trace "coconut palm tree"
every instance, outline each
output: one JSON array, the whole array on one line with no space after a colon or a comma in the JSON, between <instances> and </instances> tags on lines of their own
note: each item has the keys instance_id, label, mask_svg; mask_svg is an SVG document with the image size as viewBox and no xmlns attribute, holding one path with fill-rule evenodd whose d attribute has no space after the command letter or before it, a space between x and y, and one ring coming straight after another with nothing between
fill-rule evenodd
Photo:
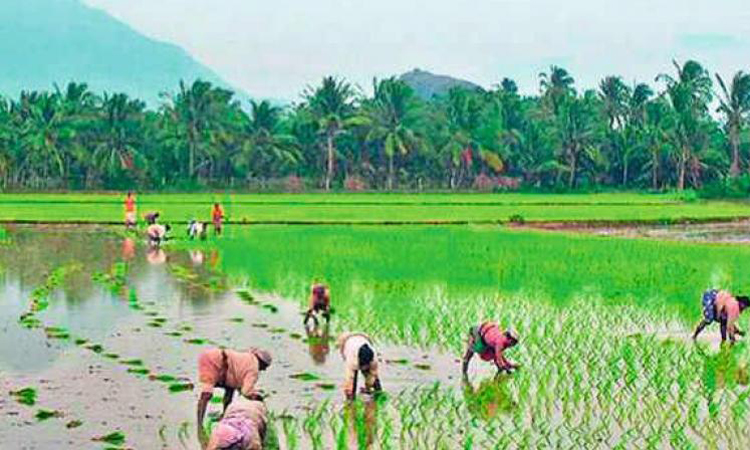
<instances>
[{"instance_id":1,"label":"coconut palm tree","mask_svg":"<svg viewBox=\"0 0 750 450\"><path fill-rule=\"evenodd\" d=\"M355 110L354 106L355 92L351 85L344 80L340 80L331 76L323 78L321 85L315 88L309 87L303 95L306 103L312 114L318 122L324 136L326 153L326 171L324 186L326 190L330 190L332 180L334 173L336 153L335 148L335 139L345 128L354 114Z\"/></svg>"},{"instance_id":2,"label":"coconut palm tree","mask_svg":"<svg viewBox=\"0 0 750 450\"><path fill-rule=\"evenodd\" d=\"M94 161L100 173L113 177L123 171L132 171L135 167L136 160L140 158L139 148L141 147L143 133L142 131L145 103L139 100L130 99L127 94L120 93L112 95L105 94L102 104L100 127L97 137L97 143L94 153Z\"/></svg>"},{"instance_id":3,"label":"coconut palm tree","mask_svg":"<svg viewBox=\"0 0 750 450\"><path fill-rule=\"evenodd\" d=\"M378 143L388 161L387 180L386 186L389 191L393 189L395 166L394 162L396 154L405 155L421 144L420 139L415 131L416 122L419 111L419 103L412 89L404 82L392 77L387 79L373 82L374 92L374 98L365 104L366 115L369 120L369 131L367 141Z\"/></svg>"},{"instance_id":4,"label":"coconut palm tree","mask_svg":"<svg viewBox=\"0 0 750 450\"><path fill-rule=\"evenodd\" d=\"M251 108L249 119L246 126L247 142L248 146L240 154L237 162L248 170L254 170L267 175L278 171L297 166L301 160L301 155L297 147L294 136L281 131L282 109L265 100L259 102L251 100L250 104Z\"/></svg>"},{"instance_id":5,"label":"coconut palm tree","mask_svg":"<svg viewBox=\"0 0 750 450\"><path fill-rule=\"evenodd\" d=\"M734 75L731 83L728 88L721 76L717 73L716 78L721 89L720 94L718 111L724 114L725 118L727 131L732 153L730 169L730 176L735 177L740 173L740 136L750 110L750 75L740 71Z\"/></svg>"},{"instance_id":6,"label":"coconut palm tree","mask_svg":"<svg viewBox=\"0 0 750 450\"><path fill-rule=\"evenodd\" d=\"M550 104L553 114L557 115L560 107L566 98L574 93L574 80L567 70L558 66L552 65L548 72L543 72L539 74L540 80L540 86L543 98Z\"/></svg>"}]
</instances>

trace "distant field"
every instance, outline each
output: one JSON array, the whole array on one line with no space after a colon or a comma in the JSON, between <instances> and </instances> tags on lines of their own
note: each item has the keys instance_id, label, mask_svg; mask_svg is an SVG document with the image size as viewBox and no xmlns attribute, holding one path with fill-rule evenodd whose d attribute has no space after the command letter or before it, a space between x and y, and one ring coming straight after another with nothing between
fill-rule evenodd
<instances>
[{"instance_id":1,"label":"distant field","mask_svg":"<svg viewBox=\"0 0 750 450\"><path fill-rule=\"evenodd\" d=\"M750 204L719 201L682 201L676 194L573 194L569 195L527 194L357 194L159 194L138 196L138 212L159 211L166 222L184 222L193 218L208 219L211 204L216 201L223 203L229 223L478 223L505 222L514 217L529 221L670 221L688 219L705 220L750 217ZM1 194L0 199L0 221L120 223L123 216L122 195L104 194Z\"/></svg>"}]
</instances>

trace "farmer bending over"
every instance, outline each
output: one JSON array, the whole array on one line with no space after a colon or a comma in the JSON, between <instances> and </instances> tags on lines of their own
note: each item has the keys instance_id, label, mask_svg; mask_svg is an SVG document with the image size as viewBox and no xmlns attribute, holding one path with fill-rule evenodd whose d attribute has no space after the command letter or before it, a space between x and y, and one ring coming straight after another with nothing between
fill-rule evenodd
<instances>
[{"instance_id":1,"label":"farmer bending over","mask_svg":"<svg viewBox=\"0 0 750 450\"><path fill-rule=\"evenodd\" d=\"M146 214L145 213L144 218L145 220L148 225L152 225L156 223L160 217L160 213L158 212L150 212Z\"/></svg>"},{"instance_id":2,"label":"farmer bending over","mask_svg":"<svg viewBox=\"0 0 750 450\"><path fill-rule=\"evenodd\" d=\"M361 372L365 377L365 388L362 393L380 392L382 389L378 373L378 365L372 343L369 337L362 333L344 333L338 339L337 344L345 363L345 382L343 388L347 400L354 400L356 394L358 373Z\"/></svg>"},{"instance_id":3,"label":"farmer bending over","mask_svg":"<svg viewBox=\"0 0 750 450\"><path fill-rule=\"evenodd\" d=\"M309 308L304 319L304 325L306 326L310 318L312 318L317 326L318 322L316 315L320 311L328 324L330 317L330 291L324 284L314 284L311 289L309 304Z\"/></svg>"},{"instance_id":4,"label":"farmer bending over","mask_svg":"<svg viewBox=\"0 0 750 450\"><path fill-rule=\"evenodd\" d=\"M252 349L248 351L240 352L227 349L209 349L204 351L199 355L198 362L199 381L201 385L201 395L198 403L197 414L198 425L201 430L208 402L212 398L214 387L224 388L223 408L225 413L232 399L235 389L239 390L241 395L247 398L251 398L256 395L255 386L260 371L266 370L271 364L272 360L270 353L259 349Z\"/></svg>"},{"instance_id":5,"label":"farmer bending over","mask_svg":"<svg viewBox=\"0 0 750 450\"><path fill-rule=\"evenodd\" d=\"M147 234L149 245L152 247L159 247L163 241L167 241L167 234L171 228L169 225L152 224L147 227Z\"/></svg>"},{"instance_id":6,"label":"farmer bending over","mask_svg":"<svg viewBox=\"0 0 750 450\"><path fill-rule=\"evenodd\" d=\"M462 372L464 377L467 377L469 363L475 352L479 354L480 358L485 361L493 361L498 369L498 374L504 371L510 372L514 369L519 369L519 365L508 360L504 357L503 352L517 344L519 339L517 333L511 330L502 331L497 324L489 322L485 322L480 325L475 327L471 327L467 344L467 349L463 359Z\"/></svg>"},{"instance_id":7,"label":"farmer bending over","mask_svg":"<svg viewBox=\"0 0 750 450\"><path fill-rule=\"evenodd\" d=\"M750 299L746 296L740 296L734 297L728 291L712 289L705 292L702 297L703 318L697 327L693 335L693 340L697 339L698 335L702 332L704 328L713 322L719 322L722 342L726 342L728 332L731 343L736 342L736 335L744 336L744 332L738 329L736 322L739 316L750 304Z\"/></svg>"},{"instance_id":8,"label":"farmer bending over","mask_svg":"<svg viewBox=\"0 0 750 450\"><path fill-rule=\"evenodd\" d=\"M189 239L193 240L197 237L202 240L206 240L206 235L207 227L206 223L197 221L195 220L191 220L188 225L187 231Z\"/></svg>"},{"instance_id":9,"label":"farmer bending over","mask_svg":"<svg viewBox=\"0 0 750 450\"><path fill-rule=\"evenodd\" d=\"M258 394L253 394L248 398L240 397L231 402L223 417L212 431L206 450L261 450L265 439L267 419L267 410L262 398Z\"/></svg>"}]
</instances>

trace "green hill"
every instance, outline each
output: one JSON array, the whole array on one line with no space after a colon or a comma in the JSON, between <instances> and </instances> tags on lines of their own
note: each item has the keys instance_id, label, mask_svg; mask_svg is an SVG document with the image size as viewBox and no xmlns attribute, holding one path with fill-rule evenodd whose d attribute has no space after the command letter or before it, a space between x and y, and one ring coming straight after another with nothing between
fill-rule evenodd
<instances>
[{"instance_id":1,"label":"green hill","mask_svg":"<svg viewBox=\"0 0 750 450\"><path fill-rule=\"evenodd\" d=\"M430 72L418 69L415 69L400 76L399 79L403 81L411 87L416 93L420 97L426 100L446 95L449 91L455 87L459 87L472 90L477 89L482 89L481 87L471 82L443 75L437 75Z\"/></svg>"},{"instance_id":2,"label":"green hill","mask_svg":"<svg viewBox=\"0 0 750 450\"><path fill-rule=\"evenodd\" d=\"M0 8L0 54L4 58L0 67L0 93L7 96L16 96L22 90L51 89L55 83L62 86L71 81L86 82L95 92L108 91L126 92L156 105L160 93L176 91L180 78L189 81L200 78L222 86L228 86L216 74L196 61L181 48L146 37L104 12L87 6L76 0L1 0Z\"/></svg>"}]
</instances>

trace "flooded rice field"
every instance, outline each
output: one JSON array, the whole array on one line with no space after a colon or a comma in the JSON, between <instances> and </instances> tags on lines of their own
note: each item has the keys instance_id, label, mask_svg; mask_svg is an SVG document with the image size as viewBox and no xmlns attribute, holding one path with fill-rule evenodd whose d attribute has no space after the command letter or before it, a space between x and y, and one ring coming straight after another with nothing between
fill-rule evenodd
<instances>
[{"instance_id":1,"label":"flooded rice field","mask_svg":"<svg viewBox=\"0 0 750 450\"><path fill-rule=\"evenodd\" d=\"M714 223L659 225L646 225L640 226L607 228L609 227L593 228L585 228L580 230L602 235L625 237L698 242L740 244L750 244L750 221L739 221Z\"/></svg>"},{"instance_id":2,"label":"flooded rice field","mask_svg":"<svg viewBox=\"0 0 750 450\"><path fill-rule=\"evenodd\" d=\"M215 346L234 348L260 347L273 352L274 364L258 379L271 415L268 448L293 449L622 448L746 448L750 443L750 348L745 342L719 347L717 326L708 327L696 345L689 337L699 315L702 290L716 285L747 293L750 248L742 245L719 245L479 227L304 227L269 226L235 227L225 236L204 243L170 242L160 251L149 251L137 234L125 235L121 229L73 226L35 227L7 226L0 249L0 449L200 449L196 423L197 359L200 350ZM364 395L353 405L342 402L343 363L332 341L342 331L367 331L380 351L384 397L376 400ZM520 371L495 378L493 365L472 360L469 382L461 382L459 360L469 327L487 319L515 328L522 338L507 356L522 365ZM303 310L310 283L324 280L331 288L334 312L330 327L309 332L302 326ZM208 407L212 418L220 414L220 389ZM744 314L738 324L745 330L750 323Z\"/></svg>"},{"instance_id":3,"label":"flooded rice field","mask_svg":"<svg viewBox=\"0 0 750 450\"><path fill-rule=\"evenodd\" d=\"M296 304L274 295L237 291L216 268L221 255L217 250L170 250L149 251L135 239L104 229L72 227L32 228L10 228L11 243L0 248L0 443L0 449L101 448L110 445L139 449L170 448L200 449L195 426L197 354L209 345L240 349L258 347L272 351L275 363L261 375L259 386L268 396L267 404L274 414L299 414L322 402L342 403L343 362L332 341L336 338L322 327L311 334L303 327L301 311ZM426 353L406 347L380 345L384 383L389 392L437 382L456 384L454 371L444 369L454 363L453 358L432 351L428 362ZM21 320L39 290L54 275L62 278L49 292L48 306L29 319ZM33 405L24 404L13 394L27 387L36 392ZM221 406L213 401L209 411L218 412ZM127 270L119 285L117 270ZM123 433L123 443L117 440L117 432Z\"/></svg>"}]
</instances>

